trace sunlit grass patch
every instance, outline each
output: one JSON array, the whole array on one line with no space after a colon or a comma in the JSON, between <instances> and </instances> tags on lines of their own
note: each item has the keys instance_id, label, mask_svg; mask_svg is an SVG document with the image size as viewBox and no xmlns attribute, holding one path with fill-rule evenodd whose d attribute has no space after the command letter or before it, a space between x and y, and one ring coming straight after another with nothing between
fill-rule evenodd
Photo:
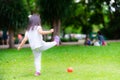
<instances>
[{"instance_id":1,"label":"sunlit grass patch","mask_svg":"<svg viewBox=\"0 0 120 80\"><path fill-rule=\"evenodd\" d=\"M35 77L34 74L35 70L34 65L34 58L32 52L30 48L23 48L22 50L18 51L15 49L0 49L0 80L119 80L120 76L120 50L119 48L120 44L119 42L115 42L113 43L109 43L109 45L107 46L96 47L94 46L84 46L78 45L64 46L54 47L42 53L42 71L40 76L39 77ZM73 68L73 72L72 73L68 73L67 70L68 67L72 67Z\"/></svg>"}]
</instances>

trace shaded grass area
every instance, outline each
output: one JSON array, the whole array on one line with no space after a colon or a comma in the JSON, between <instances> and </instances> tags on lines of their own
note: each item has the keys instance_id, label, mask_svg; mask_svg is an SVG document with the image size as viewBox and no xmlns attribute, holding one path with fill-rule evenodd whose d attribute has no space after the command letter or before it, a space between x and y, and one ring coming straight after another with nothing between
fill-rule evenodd
<instances>
[{"instance_id":1,"label":"shaded grass area","mask_svg":"<svg viewBox=\"0 0 120 80\"><path fill-rule=\"evenodd\" d=\"M15 49L0 49L0 80L119 80L120 78L120 43L118 42L109 43L109 45L107 46L96 47L94 46L83 46L79 45L65 46L54 47L48 50L43 52L42 57L42 72L41 76L35 77L34 74L35 71L34 66L34 58L32 52L30 48L24 48L19 51L18 51ZM68 67L72 67L73 68L73 72L72 73L68 73L67 70Z\"/></svg>"}]
</instances>

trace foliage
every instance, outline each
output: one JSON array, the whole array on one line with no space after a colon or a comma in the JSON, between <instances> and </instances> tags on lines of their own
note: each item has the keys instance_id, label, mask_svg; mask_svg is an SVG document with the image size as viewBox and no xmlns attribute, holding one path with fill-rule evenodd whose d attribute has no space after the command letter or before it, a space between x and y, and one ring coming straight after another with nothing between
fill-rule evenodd
<instances>
[{"instance_id":1,"label":"foliage","mask_svg":"<svg viewBox=\"0 0 120 80\"><path fill-rule=\"evenodd\" d=\"M120 29L120 22L119 24L120 18L120 6L119 8L120 2L118 0L114 0L116 1L112 3L113 4L108 3L108 7L109 7L107 16L109 17L109 22L107 22L106 26L102 29L103 33L110 39L119 39L120 37L120 31L119 33ZM113 7L114 9L115 10L112 9Z\"/></svg>"},{"instance_id":2,"label":"foliage","mask_svg":"<svg viewBox=\"0 0 120 80\"><path fill-rule=\"evenodd\" d=\"M77 28L82 27L81 31L78 32L86 33L84 34L89 33L92 31L92 24L90 22L90 16L94 13L92 13L90 8L89 10L89 4L87 4L83 1L78 2L80 3L74 3L71 8L71 12L72 12L71 16L67 16L67 18L65 19L63 24L67 25L65 26L74 25L74 28L79 29Z\"/></svg>"},{"instance_id":3,"label":"foliage","mask_svg":"<svg viewBox=\"0 0 120 80\"><path fill-rule=\"evenodd\" d=\"M25 0L0 0L0 26L2 29L6 28L8 30L9 34L9 48L13 48L14 46L14 39L13 41L14 36L14 32L19 29L26 27L28 18L28 13Z\"/></svg>"},{"instance_id":4,"label":"foliage","mask_svg":"<svg viewBox=\"0 0 120 80\"><path fill-rule=\"evenodd\" d=\"M95 24L96 26L97 27L95 31L99 30L98 29L102 31L105 36L107 36L107 38L112 39L119 39L120 37L119 33L120 29L120 25L119 20L120 22L120 14L119 16L120 12L120 4L119 0L115 0L113 3L111 0L81 0L77 3L74 3L71 8L72 14L71 16L70 16L65 19L63 24L66 26L72 25L73 27L79 29L77 28L82 27L81 32L87 34L92 32ZM63 29L64 31L64 28Z\"/></svg>"},{"instance_id":5,"label":"foliage","mask_svg":"<svg viewBox=\"0 0 120 80\"><path fill-rule=\"evenodd\" d=\"M28 16L28 12L26 8L26 5L23 3L26 3L22 0L0 0L0 26L5 28L5 27L14 29L18 29L22 27L26 27L25 26L27 22Z\"/></svg>"},{"instance_id":6,"label":"foliage","mask_svg":"<svg viewBox=\"0 0 120 80\"><path fill-rule=\"evenodd\" d=\"M33 10L35 10L39 11L40 14L42 19L42 23L46 25L46 24L50 24L49 28L50 27L54 27L54 22L56 20L60 20L61 26L62 26L61 31L61 33L65 33L64 34L69 32L70 33L72 32L77 33L79 33L77 32L86 34L91 33L91 32L101 30L106 37L110 39L119 39L120 37L120 22L119 24L120 18L120 1L118 0L114 0L114 2L111 1L113 0L81 0L78 2L77 3L73 0L68 0L70 1L64 0L0 0L0 29L3 28L7 28L9 27L17 30L18 29L23 27L26 25L28 13L30 14ZM72 30L68 31L69 27L71 28L72 25ZM96 26L95 30L92 29ZM59 26L57 25L55 25L55 26ZM61 28L56 28L59 29ZM59 32L58 30L57 32ZM57 21L56 22L57 24Z\"/></svg>"},{"instance_id":7,"label":"foliage","mask_svg":"<svg viewBox=\"0 0 120 80\"><path fill-rule=\"evenodd\" d=\"M68 13L73 2L73 0L68 0L70 1L64 0L46 0L48 1L44 0L36 0L37 8L39 9L39 13L41 14L42 21L47 23L48 24L53 28L54 28L54 32L52 37L56 35L58 35L59 37L60 33L60 29L62 20L65 19L65 16L70 14Z\"/></svg>"},{"instance_id":8,"label":"foliage","mask_svg":"<svg viewBox=\"0 0 120 80\"><path fill-rule=\"evenodd\" d=\"M73 1L74 0L68 0L70 1L64 0L37 0L37 5L39 9L39 11L43 20L45 21L49 21L47 22L50 23L54 20L58 20L64 18L65 18L66 15L70 15L69 14L68 12Z\"/></svg>"},{"instance_id":9,"label":"foliage","mask_svg":"<svg viewBox=\"0 0 120 80\"><path fill-rule=\"evenodd\" d=\"M36 5L35 0L25 0L27 5L29 14L33 14L31 13L36 10Z\"/></svg>"}]
</instances>

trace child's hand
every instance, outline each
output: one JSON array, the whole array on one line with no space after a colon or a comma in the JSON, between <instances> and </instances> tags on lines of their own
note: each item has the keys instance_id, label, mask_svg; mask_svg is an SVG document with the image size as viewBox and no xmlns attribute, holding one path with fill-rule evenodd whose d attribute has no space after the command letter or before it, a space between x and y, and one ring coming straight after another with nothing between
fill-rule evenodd
<instances>
[{"instance_id":1,"label":"child's hand","mask_svg":"<svg viewBox=\"0 0 120 80\"><path fill-rule=\"evenodd\" d=\"M54 29L49 30L52 32L50 33L54 32Z\"/></svg>"}]
</instances>

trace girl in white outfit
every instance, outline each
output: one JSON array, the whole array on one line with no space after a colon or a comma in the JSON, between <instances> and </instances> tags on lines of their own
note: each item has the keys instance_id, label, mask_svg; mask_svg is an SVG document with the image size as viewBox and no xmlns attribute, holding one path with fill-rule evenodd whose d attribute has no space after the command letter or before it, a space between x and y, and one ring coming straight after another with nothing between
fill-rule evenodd
<instances>
[{"instance_id":1,"label":"girl in white outfit","mask_svg":"<svg viewBox=\"0 0 120 80\"><path fill-rule=\"evenodd\" d=\"M25 36L21 43L19 44L18 49L19 51L23 45L24 45L27 40L28 40L31 48L33 52L34 56L35 69L36 69L35 75L38 76L40 75L41 67L41 57L42 53L41 52L50 48L56 45L59 45L59 37L54 37L54 41L52 42L47 42L43 41L43 36L41 35L49 34L55 31L53 30L55 29L51 29L47 31L43 31L41 25L40 16L37 14L33 14L30 18L29 16L29 21L27 29L25 33Z\"/></svg>"}]
</instances>

